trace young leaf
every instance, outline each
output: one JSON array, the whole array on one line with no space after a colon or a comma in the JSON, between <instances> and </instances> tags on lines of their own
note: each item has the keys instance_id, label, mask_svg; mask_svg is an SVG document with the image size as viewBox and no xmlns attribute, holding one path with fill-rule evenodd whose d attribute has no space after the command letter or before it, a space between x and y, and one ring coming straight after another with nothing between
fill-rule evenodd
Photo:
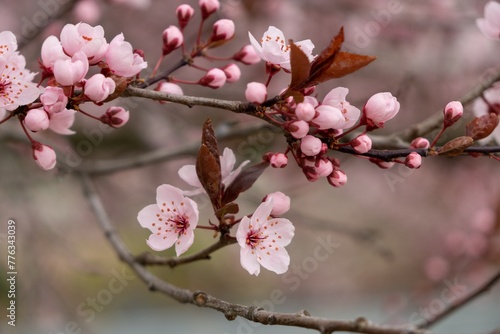
<instances>
[{"instance_id":1,"label":"young leaf","mask_svg":"<svg viewBox=\"0 0 500 334\"><path fill-rule=\"evenodd\" d=\"M238 198L239 194L249 189L261 175L264 171L270 164L267 162L261 162L243 170L231 183L228 187L224 192L222 199L222 204L230 203Z\"/></svg>"},{"instance_id":2,"label":"young leaf","mask_svg":"<svg viewBox=\"0 0 500 334\"><path fill-rule=\"evenodd\" d=\"M210 118L208 118L206 122L204 124L202 130L202 144L206 145L212 154L216 159L216 160L220 167L220 156L218 148L217 140L215 134Z\"/></svg>"},{"instance_id":3,"label":"young leaf","mask_svg":"<svg viewBox=\"0 0 500 334\"><path fill-rule=\"evenodd\" d=\"M290 53L291 75L291 82L289 88L291 90L296 90L296 88L301 86L309 77L311 65L307 56L303 51L290 40Z\"/></svg>"},{"instance_id":4,"label":"young leaf","mask_svg":"<svg viewBox=\"0 0 500 334\"><path fill-rule=\"evenodd\" d=\"M237 214L239 211L239 207L237 203L231 202L229 203L228 203L220 209L215 212L215 216L221 219L227 214Z\"/></svg>"},{"instance_id":5,"label":"young leaf","mask_svg":"<svg viewBox=\"0 0 500 334\"><path fill-rule=\"evenodd\" d=\"M497 126L499 122L498 116L494 113L490 113L487 115L483 115L479 117L474 118L466 127L466 134L476 140L482 139L486 137L492 133Z\"/></svg>"},{"instance_id":6,"label":"young leaf","mask_svg":"<svg viewBox=\"0 0 500 334\"><path fill-rule=\"evenodd\" d=\"M196 173L203 187L211 200L213 206L217 211L221 206L221 189L222 181L220 165L219 156L214 156L206 144L202 144L198 153L196 164Z\"/></svg>"},{"instance_id":7,"label":"young leaf","mask_svg":"<svg viewBox=\"0 0 500 334\"><path fill-rule=\"evenodd\" d=\"M438 155L455 156L457 156L461 154L465 149L473 144L474 140L474 139L468 136L462 136L453 139L448 142L444 145L438 150Z\"/></svg>"},{"instance_id":8,"label":"young leaf","mask_svg":"<svg viewBox=\"0 0 500 334\"><path fill-rule=\"evenodd\" d=\"M342 26L339 32L331 41L327 48L322 51L315 59L311 64L310 79L312 82L316 77L320 75L325 71L330 68L339 52L344 41L344 32Z\"/></svg>"}]
</instances>

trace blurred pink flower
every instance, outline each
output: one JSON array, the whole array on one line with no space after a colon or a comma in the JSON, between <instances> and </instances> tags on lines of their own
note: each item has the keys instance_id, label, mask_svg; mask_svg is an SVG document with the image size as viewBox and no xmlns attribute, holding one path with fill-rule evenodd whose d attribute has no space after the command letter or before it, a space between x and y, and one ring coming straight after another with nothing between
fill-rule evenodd
<instances>
[{"instance_id":1,"label":"blurred pink flower","mask_svg":"<svg viewBox=\"0 0 500 334\"><path fill-rule=\"evenodd\" d=\"M236 234L237 241L240 246L240 262L243 268L251 274L257 276L260 272L261 265L265 268L278 274L282 274L286 272L290 263L290 257L284 247L290 243L294 235L294 226L289 220L282 218L271 218L270 215L273 208L273 199L269 199L265 202L261 203L254 213L251 218L244 216L239 225Z\"/></svg>"},{"instance_id":2,"label":"blurred pink flower","mask_svg":"<svg viewBox=\"0 0 500 334\"><path fill-rule=\"evenodd\" d=\"M148 228L152 233L147 241L148 246L157 251L162 251L171 247L175 244L176 254L179 256L186 251L193 244L194 238L194 230L198 224L199 214L197 204L191 199L184 197L182 190L172 186L163 184L157 188L156 204L148 205L139 212L137 218L140 224L144 228Z\"/></svg>"},{"instance_id":3,"label":"blurred pink flower","mask_svg":"<svg viewBox=\"0 0 500 334\"><path fill-rule=\"evenodd\" d=\"M484 35L493 39L500 40L500 4L495 1L489 1L484 8L484 18L480 18L476 19L476 23L478 27Z\"/></svg>"},{"instance_id":4,"label":"blurred pink flower","mask_svg":"<svg viewBox=\"0 0 500 334\"><path fill-rule=\"evenodd\" d=\"M450 266L447 260L440 256L432 256L425 261L424 266L424 272L427 278L433 282L437 282L445 279L448 274L450 270Z\"/></svg>"}]
</instances>

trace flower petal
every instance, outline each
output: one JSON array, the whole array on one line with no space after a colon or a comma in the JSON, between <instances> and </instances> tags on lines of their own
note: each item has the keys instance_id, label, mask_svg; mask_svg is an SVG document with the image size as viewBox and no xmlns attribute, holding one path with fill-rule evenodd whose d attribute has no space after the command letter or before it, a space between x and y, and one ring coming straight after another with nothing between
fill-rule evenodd
<instances>
[{"instance_id":1,"label":"flower petal","mask_svg":"<svg viewBox=\"0 0 500 334\"><path fill-rule=\"evenodd\" d=\"M156 199L157 203L160 208L165 208L163 207L169 208L172 210L176 208L185 198L182 191L178 188L167 184L162 184L157 189L157 194ZM165 210L165 215L171 215L172 213L171 211Z\"/></svg>"},{"instance_id":2,"label":"flower petal","mask_svg":"<svg viewBox=\"0 0 500 334\"><path fill-rule=\"evenodd\" d=\"M152 224L157 224L158 222L158 214L161 214L159 207L155 204L152 204L147 206L141 210L138 214L137 218L140 224L143 228L147 228L151 230L152 232L156 232L157 228Z\"/></svg>"},{"instance_id":3,"label":"flower petal","mask_svg":"<svg viewBox=\"0 0 500 334\"><path fill-rule=\"evenodd\" d=\"M175 243L177 239L177 235L174 233L152 233L147 241L147 245L151 248L156 251L161 251L165 250L169 248Z\"/></svg>"},{"instance_id":4,"label":"flower petal","mask_svg":"<svg viewBox=\"0 0 500 334\"><path fill-rule=\"evenodd\" d=\"M282 274L286 272L290 263L290 258L288 253L283 247L277 246L271 249L259 250L257 252L258 257L257 258L259 263L265 268L278 274Z\"/></svg>"},{"instance_id":5,"label":"flower petal","mask_svg":"<svg viewBox=\"0 0 500 334\"><path fill-rule=\"evenodd\" d=\"M273 200L274 199L270 198L269 199L259 205L259 206L254 213L251 218L251 221L254 226L253 228L256 229L260 228L262 225L266 224L273 208Z\"/></svg>"},{"instance_id":6,"label":"flower petal","mask_svg":"<svg viewBox=\"0 0 500 334\"><path fill-rule=\"evenodd\" d=\"M266 241L272 242L284 247L290 244L292 238L293 238L295 229L292 223L288 219L282 218L276 218L269 220L266 226L266 233L267 237Z\"/></svg>"},{"instance_id":7,"label":"flower petal","mask_svg":"<svg viewBox=\"0 0 500 334\"><path fill-rule=\"evenodd\" d=\"M68 129L73 125L76 111L72 109L65 109L56 113L52 113L50 116L50 121L49 128L53 131L59 134L66 135L70 135L75 133L75 131Z\"/></svg>"},{"instance_id":8,"label":"flower petal","mask_svg":"<svg viewBox=\"0 0 500 334\"><path fill-rule=\"evenodd\" d=\"M256 255L250 247L246 246L247 247L242 247L240 251L240 262L243 268L248 271L251 275L255 275L257 276L260 272L260 266Z\"/></svg>"},{"instance_id":9,"label":"flower petal","mask_svg":"<svg viewBox=\"0 0 500 334\"><path fill-rule=\"evenodd\" d=\"M240 247L244 248L249 246L246 243L247 236L250 230L249 226L250 226L251 222L250 218L246 217L243 217L238 226L238 228L236 234L236 238Z\"/></svg>"},{"instance_id":10,"label":"flower petal","mask_svg":"<svg viewBox=\"0 0 500 334\"><path fill-rule=\"evenodd\" d=\"M194 235L193 230L189 229L177 239L176 244L175 242L176 255L179 256L188 250L192 245L194 241Z\"/></svg>"}]
</instances>

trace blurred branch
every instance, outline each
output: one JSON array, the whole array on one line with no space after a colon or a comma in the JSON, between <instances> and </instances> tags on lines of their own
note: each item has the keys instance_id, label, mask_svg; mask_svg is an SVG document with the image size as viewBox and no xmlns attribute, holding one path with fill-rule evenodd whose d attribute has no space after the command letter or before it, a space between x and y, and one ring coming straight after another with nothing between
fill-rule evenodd
<instances>
[{"instance_id":1,"label":"blurred branch","mask_svg":"<svg viewBox=\"0 0 500 334\"><path fill-rule=\"evenodd\" d=\"M455 302L448 308L437 314L418 325L418 328L422 329L431 327L465 305L477 298L477 297L491 289L494 285L500 281L500 271L499 271L481 286L471 293L462 299Z\"/></svg>"},{"instance_id":2,"label":"blurred branch","mask_svg":"<svg viewBox=\"0 0 500 334\"><path fill-rule=\"evenodd\" d=\"M182 257L166 258L160 256L156 256L146 252L136 257L136 261L143 265L167 265L172 268L179 265L184 264L190 263L199 260L207 260L211 259L210 254L226 246L236 243L236 241L234 238L230 238L226 235L223 235L217 242L206 248L196 253L189 256Z\"/></svg>"},{"instance_id":3,"label":"blurred branch","mask_svg":"<svg viewBox=\"0 0 500 334\"><path fill-rule=\"evenodd\" d=\"M412 325L402 326L387 326L375 324L361 317L352 321L343 321L311 316L308 312L304 310L297 313L280 313L267 311L261 308L230 303L212 296L202 291L193 292L189 290L178 287L158 278L141 265L131 253L112 225L91 178L88 174L80 174L84 195L106 237L122 261L126 263L147 285L151 291L159 291L182 303L188 303L202 307L214 309L224 314L228 320L234 320L239 316L254 322L269 325L278 325L313 329L323 334L328 334L338 331L371 334L420 334L429 333L425 330L416 328Z\"/></svg>"}]
</instances>

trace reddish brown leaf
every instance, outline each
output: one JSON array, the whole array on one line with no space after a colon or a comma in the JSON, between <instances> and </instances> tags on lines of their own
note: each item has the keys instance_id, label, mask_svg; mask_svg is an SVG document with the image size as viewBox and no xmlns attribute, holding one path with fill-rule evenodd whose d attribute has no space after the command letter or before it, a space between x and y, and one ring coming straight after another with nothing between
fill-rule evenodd
<instances>
[{"instance_id":1,"label":"reddish brown leaf","mask_svg":"<svg viewBox=\"0 0 500 334\"><path fill-rule=\"evenodd\" d=\"M331 66L313 79L308 82L308 86L312 86L335 78L339 78L354 72L366 66L377 58L373 56L369 56L354 54L346 52L339 52Z\"/></svg>"},{"instance_id":2,"label":"reddish brown leaf","mask_svg":"<svg viewBox=\"0 0 500 334\"><path fill-rule=\"evenodd\" d=\"M231 183L224 192L222 200L222 204L230 203L238 198L239 194L249 189L260 176L269 165L269 162L262 162L252 166L242 171Z\"/></svg>"},{"instance_id":3,"label":"reddish brown leaf","mask_svg":"<svg viewBox=\"0 0 500 334\"><path fill-rule=\"evenodd\" d=\"M294 90L304 84L309 77L311 66L310 62L306 54L297 46L290 39L290 53L291 75L291 82L289 88L290 90Z\"/></svg>"},{"instance_id":4,"label":"reddish brown leaf","mask_svg":"<svg viewBox=\"0 0 500 334\"><path fill-rule=\"evenodd\" d=\"M222 183L221 176L220 163L217 155L217 160L215 157L206 145L202 144L198 153L196 164L196 173L203 187L207 193L215 210L221 207L220 203L221 195L221 187Z\"/></svg>"},{"instance_id":5,"label":"reddish brown leaf","mask_svg":"<svg viewBox=\"0 0 500 334\"><path fill-rule=\"evenodd\" d=\"M211 121L210 117L204 124L202 130L202 144L206 145L216 160L220 167L220 156L218 148L217 140L215 134Z\"/></svg>"},{"instance_id":6,"label":"reddish brown leaf","mask_svg":"<svg viewBox=\"0 0 500 334\"><path fill-rule=\"evenodd\" d=\"M497 126L499 122L498 116L494 113L490 113L490 114L475 118L467 125L466 130L466 134L471 137L475 140L483 139L492 133Z\"/></svg>"},{"instance_id":7,"label":"reddish brown leaf","mask_svg":"<svg viewBox=\"0 0 500 334\"><path fill-rule=\"evenodd\" d=\"M239 207L237 203L232 202L227 204L226 205L217 211L215 212L215 216L221 219L227 214L237 214L239 211Z\"/></svg>"},{"instance_id":8,"label":"reddish brown leaf","mask_svg":"<svg viewBox=\"0 0 500 334\"><path fill-rule=\"evenodd\" d=\"M438 155L455 156L460 155L465 149L473 144L474 140L474 139L468 136L462 136L454 139L448 142L444 145L437 151Z\"/></svg>"},{"instance_id":9,"label":"reddish brown leaf","mask_svg":"<svg viewBox=\"0 0 500 334\"><path fill-rule=\"evenodd\" d=\"M324 49L314 60L311 65L310 76L310 80L315 80L316 77L320 75L325 71L332 65L335 58L340 51L342 44L344 41L344 34L342 26L339 32L331 41L327 48Z\"/></svg>"}]
</instances>

